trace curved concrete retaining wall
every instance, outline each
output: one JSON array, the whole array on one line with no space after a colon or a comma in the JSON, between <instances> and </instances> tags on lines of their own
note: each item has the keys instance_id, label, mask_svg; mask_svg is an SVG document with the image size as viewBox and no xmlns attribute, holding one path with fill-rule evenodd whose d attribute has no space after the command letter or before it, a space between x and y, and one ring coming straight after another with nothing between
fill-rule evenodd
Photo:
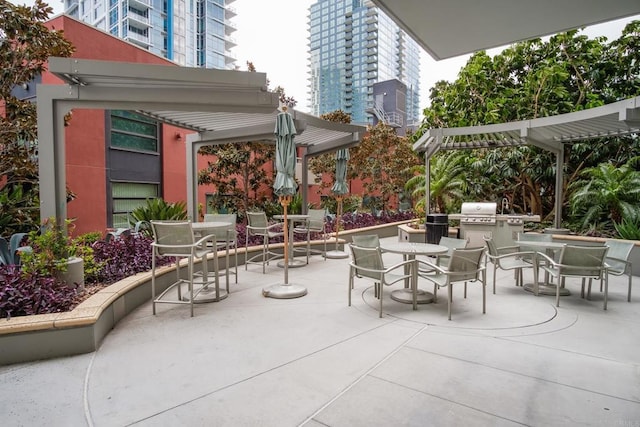
<instances>
[{"instance_id":1,"label":"curved concrete retaining wall","mask_svg":"<svg viewBox=\"0 0 640 427\"><path fill-rule=\"evenodd\" d=\"M127 278L111 285L93 295L70 312L15 317L10 319L0 319L0 365L10 364L85 353L95 351L109 331L123 318L136 308L150 300L151 294L151 272L144 272ZM341 249L353 234L378 234L381 238L395 236L397 232L397 226L410 221L404 221L383 225L340 232L338 244ZM158 268L156 279L156 285L160 293L175 280L175 266ZM260 251L262 247L252 247L247 249L238 247L238 264L244 264L247 255ZM218 252L220 269L226 268L224 252ZM333 238L327 241L328 249L337 242ZM317 248L322 245L323 241L316 241L311 244ZM283 244L274 244L274 250L282 250ZM299 241L296 245L306 245ZM230 262L235 261L230 256Z\"/></svg>"}]
</instances>

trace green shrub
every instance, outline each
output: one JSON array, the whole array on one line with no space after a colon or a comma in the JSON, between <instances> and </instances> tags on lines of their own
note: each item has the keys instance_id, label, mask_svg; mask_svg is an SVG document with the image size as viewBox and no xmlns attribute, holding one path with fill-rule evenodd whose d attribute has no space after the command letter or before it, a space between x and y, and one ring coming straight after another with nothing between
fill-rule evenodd
<instances>
[{"instance_id":1,"label":"green shrub","mask_svg":"<svg viewBox=\"0 0 640 427\"><path fill-rule=\"evenodd\" d=\"M183 202L168 203L161 198L154 199L147 199L146 205L134 209L131 213L132 221L130 218L130 224L133 228L137 222L149 223L152 220L184 220L188 219L186 204ZM141 227L140 232L150 237L152 236L152 231L150 227Z\"/></svg>"},{"instance_id":2,"label":"green shrub","mask_svg":"<svg viewBox=\"0 0 640 427\"><path fill-rule=\"evenodd\" d=\"M640 240L640 218L630 219L624 217L620 223L614 223L615 228L618 234L621 239L632 240Z\"/></svg>"}]
</instances>

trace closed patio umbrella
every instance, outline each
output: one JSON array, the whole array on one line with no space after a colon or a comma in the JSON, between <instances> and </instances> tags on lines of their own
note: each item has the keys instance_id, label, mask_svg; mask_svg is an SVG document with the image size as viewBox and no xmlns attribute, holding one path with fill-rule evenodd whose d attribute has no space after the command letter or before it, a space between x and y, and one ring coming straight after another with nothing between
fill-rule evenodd
<instances>
[{"instance_id":1,"label":"closed patio umbrella","mask_svg":"<svg viewBox=\"0 0 640 427\"><path fill-rule=\"evenodd\" d=\"M282 112L278 114L275 125L276 147L276 176L274 184L274 193L279 196L279 201L283 208L284 228L284 283L273 285L263 289L264 297L283 298L293 298L305 295L308 291L302 286L288 283L289 251L289 235L287 213L287 209L297 188L295 180L296 149L294 140L296 129L292 117L287 111L287 106L282 106Z\"/></svg>"},{"instance_id":2,"label":"closed patio umbrella","mask_svg":"<svg viewBox=\"0 0 640 427\"><path fill-rule=\"evenodd\" d=\"M336 245L335 250L328 251L326 255L327 258L344 258L349 257L347 253L338 249L338 242L341 214L342 216L342 203L344 194L348 194L348 186L346 181L347 171L347 163L350 157L348 148L337 150L336 155L336 173L335 182L331 190L336 196L337 206L335 232Z\"/></svg>"}]
</instances>

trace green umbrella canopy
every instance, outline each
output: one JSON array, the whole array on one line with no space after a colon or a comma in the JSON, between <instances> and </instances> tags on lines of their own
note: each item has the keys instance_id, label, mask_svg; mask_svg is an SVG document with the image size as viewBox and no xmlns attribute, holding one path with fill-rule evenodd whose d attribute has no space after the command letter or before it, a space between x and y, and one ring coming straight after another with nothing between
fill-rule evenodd
<instances>
[{"instance_id":1,"label":"green umbrella canopy","mask_svg":"<svg viewBox=\"0 0 640 427\"><path fill-rule=\"evenodd\" d=\"M276 176L274 184L274 192L279 196L295 195L297 186L294 176L295 174L296 152L294 138L296 133L296 129L291 115L285 112L278 114L275 127L276 143Z\"/></svg>"},{"instance_id":2,"label":"green umbrella canopy","mask_svg":"<svg viewBox=\"0 0 640 427\"><path fill-rule=\"evenodd\" d=\"M347 172L347 163L350 157L348 148L337 150L336 155L336 179L334 184L331 190L334 194L339 195L343 195L348 193L348 188L346 180Z\"/></svg>"}]
</instances>

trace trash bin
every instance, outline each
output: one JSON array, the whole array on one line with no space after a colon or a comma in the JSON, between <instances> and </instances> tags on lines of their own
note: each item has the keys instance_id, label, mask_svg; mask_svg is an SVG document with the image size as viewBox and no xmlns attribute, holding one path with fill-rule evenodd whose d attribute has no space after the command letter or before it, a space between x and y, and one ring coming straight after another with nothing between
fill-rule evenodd
<instances>
[{"instance_id":1,"label":"trash bin","mask_svg":"<svg viewBox=\"0 0 640 427\"><path fill-rule=\"evenodd\" d=\"M429 214L426 218L425 229L426 237L425 239L427 243L438 244L442 236L448 236L448 214Z\"/></svg>"}]
</instances>

